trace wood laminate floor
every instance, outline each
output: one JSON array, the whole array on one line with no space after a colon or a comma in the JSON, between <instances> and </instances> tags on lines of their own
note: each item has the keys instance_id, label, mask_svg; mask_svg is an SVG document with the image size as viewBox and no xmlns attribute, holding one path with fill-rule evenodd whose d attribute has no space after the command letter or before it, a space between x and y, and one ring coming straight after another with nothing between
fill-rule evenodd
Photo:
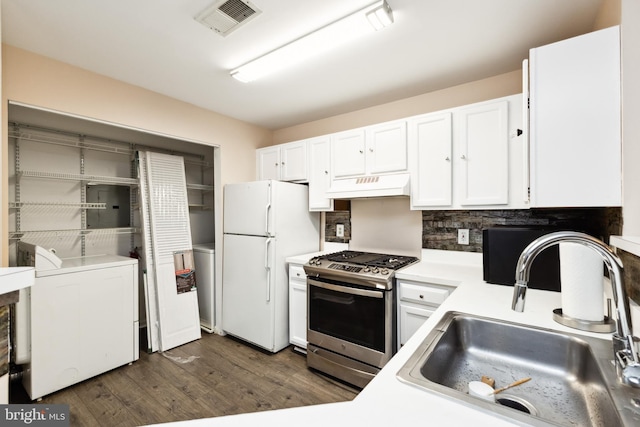
<instances>
[{"instance_id":1,"label":"wood laminate floor","mask_svg":"<svg viewBox=\"0 0 640 427\"><path fill-rule=\"evenodd\" d=\"M357 395L357 390L330 380L321 375L307 369L305 356L295 352L291 346L273 355L227 336L204 334L201 339L163 353L141 353L138 361L44 397L40 403L64 403L70 405L71 426L133 426L293 407L351 400ZM31 403L20 383L11 383L10 403Z\"/></svg>"}]
</instances>

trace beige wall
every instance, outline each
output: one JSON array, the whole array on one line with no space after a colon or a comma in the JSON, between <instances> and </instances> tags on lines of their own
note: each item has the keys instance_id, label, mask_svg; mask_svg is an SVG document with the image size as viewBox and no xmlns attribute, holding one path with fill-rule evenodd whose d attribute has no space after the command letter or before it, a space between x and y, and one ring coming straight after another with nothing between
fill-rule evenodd
<instances>
[{"instance_id":1,"label":"beige wall","mask_svg":"<svg viewBox=\"0 0 640 427\"><path fill-rule=\"evenodd\" d=\"M66 64L7 45L2 45L2 105L6 106L9 100L117 124L220 147L221 166L221 183L255 180L255 148L271 143L271 131L230 118L199 107ZM8 140L6 126L2 126L2 193L2 212L7 212L7 154ZM2 219L2 264L6 265L8 230L6 214ZM7 111L2 108L2 123L7 123Z\"/></svg>"},{"instance_id":2,"label":"beige wall","mask_svg":"<svg viewBox=\"0 0 640 427\"><path fill-rule=\"evenodd\" d=\"M621 20L621 0L603 0L603 2L598 13L594 27L594 30L604 29L615 25L619 25Z\"/></svg>"},{"instance_id":3,"label":"beige wall","mask_svg":"<svg viewBox=\"0 0 640 427\"><path fill-rule=\"evenodd\" d=\"M350 129L358 127L440 110L472 103L515 94L522 92L522 74L520 69L512 72L477 81L432 92L413 97L320 120L281 129L274 131L273 144L288 142Z\"/></svg>"}]
</instances>

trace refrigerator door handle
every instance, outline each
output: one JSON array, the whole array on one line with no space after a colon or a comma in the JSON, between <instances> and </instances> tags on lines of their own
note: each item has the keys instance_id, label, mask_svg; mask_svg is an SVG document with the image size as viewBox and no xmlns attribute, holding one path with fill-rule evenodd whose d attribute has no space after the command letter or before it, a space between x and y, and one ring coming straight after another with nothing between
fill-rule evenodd
<instances>
[{"instance_id":1,"label":"refrigerator door handle","mask_svg":"<svg viewBox=\"0 0 640 427\"><path fill-rule=\"evenodd\" d=\"M271 236L270 227L269 228L270 222L271 204L269 201L265 207L265 235L267 236Z\"/></svg>"},{"instance_id":2,"label":"refrigerator door handle","mask_svg":"<svg viewBox=\"0 0 640 427\"><path fill-rule=\"evenodd\" d=\"M266 281L266 301L269 302L270 300L270 287L271 270L269 256L269 250L272 238L267 238L265 242L265 259Z\"/></svg>"}]
</instances>

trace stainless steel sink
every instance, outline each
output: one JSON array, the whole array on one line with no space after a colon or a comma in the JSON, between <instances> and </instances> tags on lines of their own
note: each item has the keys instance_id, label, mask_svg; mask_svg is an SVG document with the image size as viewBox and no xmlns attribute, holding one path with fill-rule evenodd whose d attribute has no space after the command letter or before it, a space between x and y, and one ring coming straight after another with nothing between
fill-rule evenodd
<instances>
[{"instance_id":1,"label":"stainless steel sink","mask_svg":"<svg viewBox=\"0 0 640 427\"><path fill-rule=\"evenodd\" d=\"M613 355L611 341L564 333L456 312L448 312L397 374L400 380L493 413L516 422L544 426L552 425L567 426L640 426L640 390L619 383L612 363ZM531 377L530 381L496 395L496 403L486 401L468 394L468 382L479 381L483 375L493 378L498 388L526 377Z\"/></svg>"}]
</instances>

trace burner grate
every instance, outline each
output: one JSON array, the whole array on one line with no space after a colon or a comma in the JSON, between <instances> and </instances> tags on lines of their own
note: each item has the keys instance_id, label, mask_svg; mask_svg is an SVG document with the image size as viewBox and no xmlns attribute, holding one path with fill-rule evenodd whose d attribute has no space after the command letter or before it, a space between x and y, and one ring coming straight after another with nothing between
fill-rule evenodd
<instances>
[{"instance_id":1,"label":"burner grate","mask_svg":"<svg viewBox=\"0 0 640 427\"><path fill-rule=\"evenodd\" d=\"M395 270L412 264L418 261L418 258L409 256L403 256L353 251L348 250L324 255L321 258L334 262L347 262L351 264L384 268Z\"/></svg>"}]
</instances>

